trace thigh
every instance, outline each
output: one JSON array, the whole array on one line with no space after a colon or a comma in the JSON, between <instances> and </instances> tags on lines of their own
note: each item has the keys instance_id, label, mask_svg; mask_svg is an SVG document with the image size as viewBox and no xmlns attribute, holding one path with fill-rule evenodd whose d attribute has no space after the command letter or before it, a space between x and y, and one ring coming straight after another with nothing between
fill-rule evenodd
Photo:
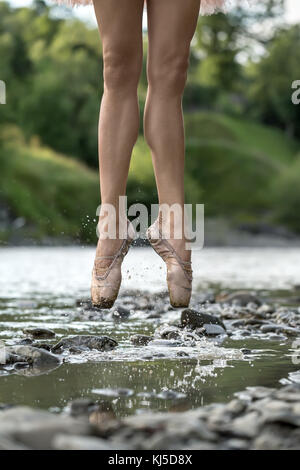
<instances>
[{"instance_id":1,"label":"thigh","mask_svg":"<svg viewBox=\"0 0 300 470\"><path fill-rule=\"evenodd\" d=\"M147 0L148 27L149 49L149 54L148 58L150 62L162 62L174 59L179 56L185 55L189 53L190 43L193 37L196 27L199 14L200 4L200 0Z\"/></svg>"},{"instance_id":2,"label":"thigh","mask_svg":"<svg viewBox=\"0 0 300 470\"><path fill-rule=\"evenodd\" d=\"M93 0L94 7L102 43L103 53L108 49L117 50L121 55L123 50L127 54L131 49L133 53L142 49L142 21L144 0Z\"/></svg>"}]
</instances>

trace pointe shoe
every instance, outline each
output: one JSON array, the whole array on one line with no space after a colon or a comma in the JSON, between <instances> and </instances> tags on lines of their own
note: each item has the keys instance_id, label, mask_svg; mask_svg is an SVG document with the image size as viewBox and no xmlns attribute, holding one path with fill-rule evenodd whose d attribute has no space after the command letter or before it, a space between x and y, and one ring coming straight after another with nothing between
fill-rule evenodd
<instances>
[{"instance_id":1,"label":"pointe shoe","mask_svg":"<svg viewBox=\"0 0 300 470\"><path fill-rule=\"evenodd\" d=\"M191 262L184 262L167 240L163 238L157 219L152 226L149 227L147 231L147 236L151 245L156 252L165 262L167 266L167 281L171 305L176 308L181 308L188 307L190 301L192 289L192 273Z\"/></svg>"},{"instance_id":2,"label":"pointe shoe","mask_svg":"<svg viewBox=\"0 0 300 470\"><path fill-rule=\"evenodd\" d=\"M121 246L114 256L104 256L96 257L95 260L92 274L91 297L93 305L99 308L108 309L112 307L118 295L122 279L121 266L124 258L127 253L135 235L133 225L128 220L127 238L123 240ZM111 259L111 264L107 267L102 267L98 261Z\"/></svg>"}]
</instances>

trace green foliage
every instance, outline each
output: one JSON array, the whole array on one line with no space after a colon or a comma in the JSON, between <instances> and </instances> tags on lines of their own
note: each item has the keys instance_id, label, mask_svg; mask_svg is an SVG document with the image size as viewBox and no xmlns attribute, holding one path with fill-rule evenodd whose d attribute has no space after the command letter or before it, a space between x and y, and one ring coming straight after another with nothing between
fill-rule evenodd
<instances>
[{"instance_id":1,"label":"green foliage","mask_svg":"<svg viewBox=\"0 0 300 470\"><path fill-rule=\"evenodd\" d=\"M275 220L280 223L287 226L294 231L300 232L300 191L299 186L300 164L300 155L289 168L287 168L274 179L270 192L270 196L273 200L275 216Z\"/></svg>"},{"instance_id":2,"label":"green foliage","mask_svg":"<svg viewBox=\"0 0 300 470\"><path fill-rule=\"evenodd\" d=\"M99 201L99 186L97 173L89 169L82 164L73 159L67 158L54 152L48 148L41 147L38 142L33 142L29 145L25 143L22 134L15 128L6 129L5 142L0 151L0 199L8 204L15 216L23 217L29 225L33 226L36 237L51 236L61 237L62 235L87 242L95 239L95 225L93 221Z\"/></svg>"},{"instance_id":3,"label":"green foliage","mask_svg":"<svg viewBox=\"0 0 300 470\"><path fill-rule=\"evenodd\" d=\"M300 107L292 103L291 97L293 92L292 87L292 81L299 79L300 47L300 25L295 25L289 29L285 29L276 34L268 49L268 54L262 58L260 62L250 68L249 72L252 79L252 83L249 89L249 98L251 105L252 116L259 117L269 124L285 128L290 135L294 135L300 138Z\"/></svg>"}]
</instances>

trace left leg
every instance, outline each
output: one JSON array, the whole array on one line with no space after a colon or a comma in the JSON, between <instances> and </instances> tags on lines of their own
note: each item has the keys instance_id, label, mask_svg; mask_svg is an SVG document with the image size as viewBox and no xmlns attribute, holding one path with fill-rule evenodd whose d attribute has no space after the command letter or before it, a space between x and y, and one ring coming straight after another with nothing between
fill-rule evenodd
<instances>
[{"instance_id":1,"label":"left leg","mask_svg":"<svg viewBox=\"0 0 300 470\"><path fill-rule=\"evenodd\" d=\"M165 204L171 206L176 203L183 211L184 199L184 134L182 108L182 97L185 85L189 60L190 44L196 27L200 5L200 0L147 0L148 26L148 33L149 41L147 71L149 85L145 110L144 123L145 137L151 149L160 205ZM187 262L190 258L190 252L186 250L184 237L176 240L171 237L170 242L183 260ZM172 227L172 220L167 220L167 225Z\"/></svg>"}]
</instances>

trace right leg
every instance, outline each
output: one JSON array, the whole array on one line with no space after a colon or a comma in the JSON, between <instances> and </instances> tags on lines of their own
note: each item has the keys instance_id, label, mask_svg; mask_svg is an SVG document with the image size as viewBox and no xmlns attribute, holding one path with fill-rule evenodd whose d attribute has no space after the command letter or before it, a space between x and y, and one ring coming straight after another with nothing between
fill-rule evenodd
<instances>
[{"instance_id":1,"label":"right leg","mask_svg":"<svg viewBox=\"0 0 300 470\"><path fill-rule=\"evenodd\" d=\"M102 98L99 123L99 155L101 204L111 204L116 209L117 221L117 240L108 239L99 241L97 249L97 256L112 255L117 251L121 243L118 237L119 196L125 195L129 167L132 150L138 136L139 122L139 114L137 92L138 83L142 67L142 20L144 0L94 0L94 7L102 43L104 67L104 93ZM98 227L101 234L105 222L104 215L100 213L99 223ZM107 264L107 260L101 263Z\"/></svg>"}]
</instances>

